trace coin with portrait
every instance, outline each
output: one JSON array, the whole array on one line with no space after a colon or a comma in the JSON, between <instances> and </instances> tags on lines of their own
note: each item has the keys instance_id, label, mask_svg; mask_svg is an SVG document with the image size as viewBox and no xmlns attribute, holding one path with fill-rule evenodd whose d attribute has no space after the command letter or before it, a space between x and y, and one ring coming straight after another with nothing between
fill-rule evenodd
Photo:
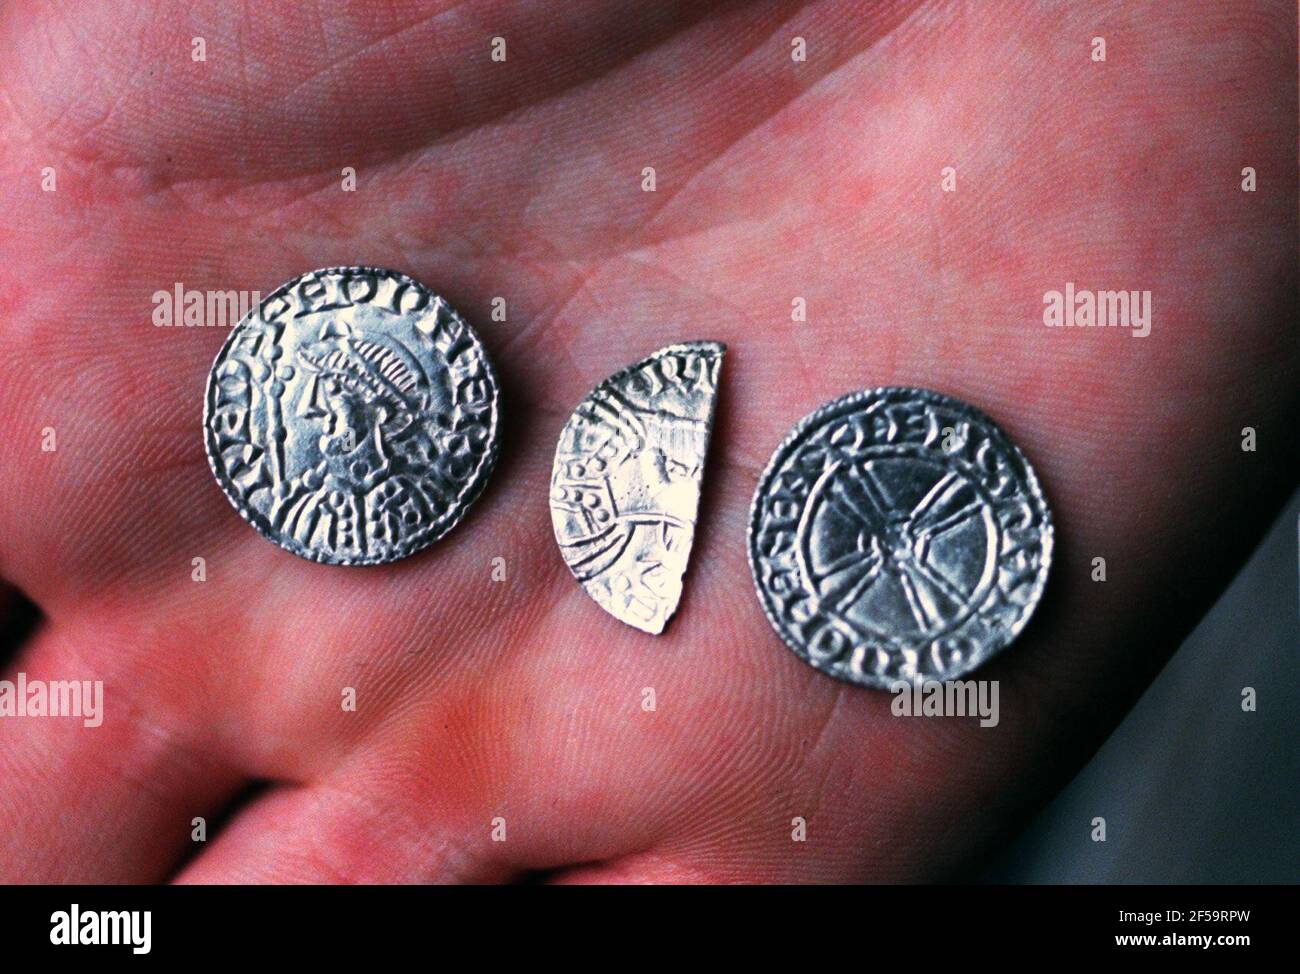
<instances>
[{"instance_id":1,"label":"coin with portrait","mask_svg":"<svg viewBox=\"0 0 1300 974\"><path fill-rule=\"evenodd\" d=\"M446 301L407 275L376 267L334 267L303 274L277 289L233 329L211 368L205 400L205 444L213 474L238 512L264 536L304 559L339 565L377 564L401 559L436 541L461 520L489 477L497 455L498 383L482 344L473 330Z\"/></svg>"}]
</instances>

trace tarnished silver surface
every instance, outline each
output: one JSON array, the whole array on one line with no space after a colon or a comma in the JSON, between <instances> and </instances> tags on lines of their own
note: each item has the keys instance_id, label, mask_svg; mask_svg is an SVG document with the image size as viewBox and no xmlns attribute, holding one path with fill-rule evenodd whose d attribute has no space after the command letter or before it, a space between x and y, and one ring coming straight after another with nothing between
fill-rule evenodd
<instances>
[{"instance_id":1,"label":"tarnished silver surface","mask_svg":"<svg viewBox=\"0 0 1300 974\"><path fill-rule=\"evenodd\" d=\"M214 476L241 515L261 533L285 549L310 560L341 565L378 564L403 558L434 542L457 523L483 487L497 455L498 383L476 334L445 301L410 277L378 267L337 267L308 272L277 289L234 328L212 366L205 399L205 444Z\"/></svg>"},{"instance_id":2,"label":"tarnished silver surface","mask_svg":"<svg viewBox=\"0 0 1300 974\"><path fill-rule=\"evenodd\" d=\"M575 410L560 435L553 466L550 503L554 531L564 560L591 597L615 618L644 631L658 635L678 606L691 547L724 345L704 341L669 346L604 380Z\"/></svg>"},{"instance_id":3,"label":"tarnished silver surface","mask_svg":"<svg viewBox=\"0 0 1300 974\"><path fill-rule=\"evenodd\" d=\"M748 553L760 601L776 631L802 659L830 675L864 686L889 688L897 683L953 679L969 672L1010 643L1025 625L1041 597L1051 559L1054 528L1035 474L1023 454L988 417L958 400L919 388L884 388L853 394L827 404L799 422L776 451L759 482L751 512Z\"/></svg>"}]
</instances>

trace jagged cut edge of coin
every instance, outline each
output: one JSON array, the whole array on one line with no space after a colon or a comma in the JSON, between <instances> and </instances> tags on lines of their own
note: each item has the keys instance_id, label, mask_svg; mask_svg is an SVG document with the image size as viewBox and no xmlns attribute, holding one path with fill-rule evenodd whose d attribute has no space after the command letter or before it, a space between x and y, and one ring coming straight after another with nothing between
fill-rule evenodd
<instances>
[{"instance_id":1,"label":"jagged cut edge of coin","mask_svg":"<svg viewBox=\"0 0 1300 974\"><path fill-rule=\"evenodd\" d=\"M693 539L725 345L714 341L695 341L667 346L605 378L573 411L559 437L552 469L550 507L556 540L566 564L588 595L610 615L646 633L660 634L679 605ZM628 385L658 363L683 357L698 359L696 370L681 387L670 381L661 388L629 389Z\"/></svg>"}]
</instances>

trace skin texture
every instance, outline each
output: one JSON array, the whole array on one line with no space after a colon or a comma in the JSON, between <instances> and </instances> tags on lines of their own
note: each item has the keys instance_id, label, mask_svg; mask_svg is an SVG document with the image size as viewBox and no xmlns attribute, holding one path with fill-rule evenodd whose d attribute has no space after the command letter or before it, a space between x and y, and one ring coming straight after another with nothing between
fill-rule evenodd
<instances>
[{"instance_id":1,"label":"skin texture","mask_svg":"<svg viewBox=\"0 0 1300 974\"><path fill-rule=\"evenodd\" d=\"M499 881L537 873L561 881L913 881L960 877L1085 761L1211 602L1296 482L1296 5L1287 3L603 3L5 3L0 17L0 577L39 607L43 621L6 664L5 678L104 680L104 726L49 719L0 720L0 879L30 881ZM824 401L859 388L895 383L930 387L974 403L1002 424L1038 469L1056 516L1058 552L1046 598L1022 639L978 675L1000 681L1001 724L893 718L888 695L839 684L797 660L770 629L752 591L743 538L757 474L790 425ZM391 265L445 294L478 328L504 386L502 462L466 521L430 551L388 567L348 570L305 563L270 545L239 519L210 477L200 434L203 387L225 329L154 328L152 294L175 287L263 292L314 266ZM680 613L657 640L610 619L573 582L554 547L546 500L554 442L570 410L604 376L665 344L702 337L729 344L700 529ZM1152 334L1043 327L1043 293L1066 285L1152 291ZM209 819L208 842L190 841L193 817ZM493 297L507 298L508 321L489 320ZM807 62L790 59L792 37L807 38ZM1089 59L1095 35L1107 38L1106 63ZM489 59L496 35L508 40L506 63ZM940 190L943 167L956 167L957 192ZM357 191L341 191L342 167L356 167ZM191 37L205 38L207 62L191 61ZM1243 166L1257 170L1257 192L1241 191ZM191 581L192 558L206 558L207 582ZM794 297L807 299L808 321L790 320ZM794 817L807 820L807 842L790 841ZM491 842L493 818L506 819L507 842ZM356 688L357 711L341 710L342 688ZM657 191L641 191L644 166L656 168ZM57 170L57 191L40 190L45 166ZM44 428L56 429L57 451L40 451Z\"/></svg>"}]
</instances>

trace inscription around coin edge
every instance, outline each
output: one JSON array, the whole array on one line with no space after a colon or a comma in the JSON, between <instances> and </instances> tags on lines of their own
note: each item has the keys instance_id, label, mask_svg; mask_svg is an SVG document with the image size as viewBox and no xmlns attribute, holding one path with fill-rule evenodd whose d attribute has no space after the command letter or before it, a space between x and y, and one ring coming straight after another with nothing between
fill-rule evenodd
<instances>
[{"instance_id":1,"label":"inscription around coin edge","mask_svg":"<svg viewBox=\"0 0 1300 974\"><path fill-rule=\"evenodd\" d=\"M579 403L567 420L561 432L552 466L551 490L555 487L557 472L563 459L565 442L579 418L591 423L590 417L582 416L581 410L604 391L617 390L623 382L657 362L678 355L692 355L700 358L704 367L714 371L712 392L707 398L707 409L702 420L703 428L699 471L695 481L694 506L688 519L690 525L682 565L682 575L674 580L676 590L669 602L661 602L662 618L657 627L628 617L609 604L593 585L604 571L586 579L569 560L566 549L573 546L573 539L562 537L556 518L556 502L553 496L550 502L555 536L567 568L588 595L605 611L623 623L653 635L661 633L678 608L684 588L684 575L693 544L703 479L703 466L706 461L717 397L717 373L726 350L724 343L702 340L665 346L639 360L616 371L597 384Z\"/></svg>"},{"instance_id":2,"label":"inscription around coin edge","mask_svg":"<svg viewBox=\"0 0 1300 974\"><path fill-rule=\"evenodd\" d=\"M748 521L747 552L755 588L765 615L779 636L796 655L822 673L855 685L887 690L900 682L917 682L957 678L977 669L1015 640L1036 610L1046 583L1052 559L1054 536L1051 514L1034 469L1023 452L990 417L964 401L930 390L911 387L881 387L852 393L826 403L801 419L787 434L773 453L757 484ZM1040 556L1031 591L1014 623L998 631L996 639L982 646L957 668L934 675L921 673L911 677L898 674L881 676L867 669L855 669L848 664L854 653L831 661L820 659L791 632L772 601L763 578L763 554L757 549L764 534L765 505L772 483L805 439L876 402L886 406L891 396L923 405L927 409L941 407L976 420L983 435L1020 466L1024 496L1031 501L1040 520L1039 537Z\"/></svg>"},{"instance_id":3,"label":"inscription around coin edge","mask_svg":"<svg viewBox=\"0 0 1300 974\"><path fill-rule=\"evenodd\" d=\"M499 456L499 385L494 368L479 335L448 302L417 279L398 271L374 265L339 265L314 269L297 275L275 289L232 328L214 359L205 385L203 414L204 442L209 467L223 493L242 518L267 540L296 556L317 563L341 566L368 566L389 564L419 552L437 542L457 525L484 489ZM489 403L485 425L489 439L474 471L462 484L447 512L423 533L394 546L391 551L372 557L339 557L307 547L294 537L281 534L265 522L265 516L250 507L226 482L231 476L224 468L213 427L213 396L217 372L247 324L260 317L264 308L277 300L291 301L296 308L298 301L289 294L305 280L330 275L370 274L388 278L423 292L455 321L475 345L483 380L489 387L486 398Z\"/></svg>"}]
</instances>

